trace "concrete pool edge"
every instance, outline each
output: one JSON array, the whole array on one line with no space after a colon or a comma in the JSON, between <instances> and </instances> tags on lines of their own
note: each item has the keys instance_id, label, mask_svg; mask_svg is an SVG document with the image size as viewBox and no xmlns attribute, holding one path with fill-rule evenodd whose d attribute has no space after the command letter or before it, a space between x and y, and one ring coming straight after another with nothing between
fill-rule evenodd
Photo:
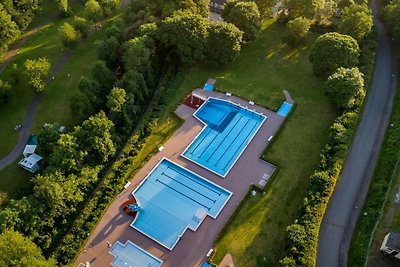
<instances>
[{"instance_id":1,"label":"concrete pool edge","mask_svg":"<svg viewBox=\"0 0 400 267\"><path fill-rule=\"evenodd\" d=\"M209 171L225 179L226 177L244 152L249 144L253 139L268 118L268 116L258 112L254 110L249 109L247 106L243 106L237 103L233 102L229 100L209 96L199 108L193 113L193 117L194 117L204 126L201 130L193 139L187 146L180 155L180 156ZM207 167L184 155L187 151L197 139L207 128L208 124L204 122L201 118L196 115L210 99L214 99L220 101L226 102L248 111L256 114L264 118L263 119L253 134L249 139L246 144L237 156L236 158L228 169L223 175Z\"/></svg>"},{"instance_id":2,"label":"concrete pool edge","mask_svg":"<svg viewBox=\"0 0 400 267\"><path fill-rule=\"evenodd\" d=\"M233 192L215 183L184 167L180 165L165 157L162 157L158 162L149 172L143 179L136 187L131 194L136 200L139 204L139 200L135 193L143 184L153 173L161 163L165 161L170 163L184 170L197 177L218 188L219 188L228 193L228 197L224 203L218 211L214 217L207 212L207 216L203 218L196 228L192 228L187 225L179 235L177 239L174 244L170 247L144 232L135 226L134 224L140 215L140 210L134 219L130 224L130 227L136 230L142 234L146 236L157 243L171 251L172 251L186 231L189 229L195 232L200 226L204 220L208 216L215 220L233 195Z\"/></svg>"},{"instance_id":3,"label":"concrete pool edge","mask_svg":"<svg viewBox=\"0 0 400 267\"><path fill-rule=\"evenodd\" d=\"M114 259L111 263L112 266L116 266L114 264L114 262L118 257L119 256L113 253L112 254L112 249L116 246L118 245L124 248L129 244L136 248L142 252L147 255L151 258L160 263L159 267L160 266L163 264L163 260L155 256L149 252L129 240L126 241L125 244L119 241L119 240L114 243L114 244L108 251L108 253L114 257Z\"/></svg>"}]
</instances>

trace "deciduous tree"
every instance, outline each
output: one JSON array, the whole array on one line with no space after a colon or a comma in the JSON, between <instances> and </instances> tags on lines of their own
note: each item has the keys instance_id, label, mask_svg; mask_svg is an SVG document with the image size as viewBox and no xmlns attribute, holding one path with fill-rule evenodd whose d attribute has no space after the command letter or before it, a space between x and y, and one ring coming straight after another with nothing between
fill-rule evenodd
<instances>
[{"instance_id":1,"label":"deciduous tree","mask_svg":"<svg viewBox=\"0 0 400 267\"><path fill-rule=\"evenodd\" d=\"M89 19L89 20L96 21L102 17L103 17L103 10L100 4L95 0L90 0L86 2L84 10L85 16L85 17Z\"/></svg>"},{"instance_id":2,"label":"deciduous tree","mask_svg":"<svg viewBox=\"0 0 400 267\"><path fill-rule=\"evenodd\" d=\"M35 92L40 92L44 90L45 84L45 80L48 76L50 71L51 65L49 61L45 58L40 58L36 60L26 60L24 64L24 74L26 75L28 82L29 85L33 88Z\"/></svg>"},{"instance_id":3,"label":"deciduous tree","mask_svg":"<svg viewBox=\"0 0 400 267\"><path fill-rule=\"evenodd\" d=\"M124 89L116 87L114 87L111 91L109 95L107 97L107 107L113 112L117 113L121 112L122 108L122 107L126 101L126 93Z\"/></svg>"},{"instance_id":4,"label":"deciduous tree","mask_svg":"<svg viewBox=\"0 0 400 267\"><path fill-rule=\"evenodd\" d=\"M210 23L208 38L207 58L213 63L218 64L226 64L233 61L240 53L243 35L243 32L239 30L236 26L230 23L221 22Z\"/></svg>"},{"instance_id":5,"label":"deciduous tree","mask_svg":"<svg viewBox=\"0 0 400 267\"><path fill-rule=\"evenodd\" d=\"M289 43L293 45L297 45L307 34L310 28L311 24L310 20L306 18L302 17L298 17L293 20L289 21L287 25L287 34L286 38Z\"/></svg>"},{"instance_id":6,"label":"deciduous tree","mask_svg":"<svg viewBox=\"0 0 400 267\"><path fill-rule=\"evenodd\" d=\"M334 32L329 32L318 37L311 49L310 54L310 60L313 66L314 75L315 74L319 76L326 77L333 73L336 69L340 67L344 67L349 68L357 66L359 57L360 49L356 40L350 36L341 34Z\"/></svg>"},{"instance_id":7,"label":"deciduous tree","mask_svg":"<svg viewBox=\"0 0 400 267\"><path fill-rule=\"evenodd\" d=\"M384 9L383 15L385 20L388 24L390 28L391 32L393 36L396 40L400 40L400 0L392 0Z\"/></svg>"},{"instance_id":8,"label":"deciduous tree","mask_svg":"<svg viewBox=\"0 0 400 267\"><path fill-rule=\"evenodd\" d=\"M356 68L338 68L337 71L330 76L328 78L324 85L324 89L327 93L331 100L338 108L343 109L349 109L358 107L361 103L365 95L363 74Z\"/></svg>"},{"instance_id":9,"label":"deciduous tree","mask_svg":"<svg viewBox=\"0 0 400 267\"><path fill-rule=\"evenodd\" d=\"M251 40L255 38L259 32L261 27L261 18L260 13L256 4L252 1L244 2L240 2L235 0L231 0L226 3L227 10L222 13L224 20L233 24L242 31L244 32L244 40Z\"/></svg>"},{"instance_id":10,"label":"deciduous tree","mask_svg":"<svg viewBox=\"0 0 400 267\"><path fill-rule=\"evenodd\" d=\"M59 31L63 45L65 46L63 47L71 48L75 47L78 43L79 39L79 34L72 25L65 21L63 25L59 27Z\"/></svg>"},{"instance_id":11,"label":"deciduous tree","mask_svg":"<svg viewBox=\"0 0 400 267\"><path fill-rule=\"evenodd\" d=\"M342 14L340 22L338 26L338 31L343 34L346 34L351 36L358 41L360 41L367 35L371 32L372 26L373 24L371 11L369 9L366 5L353 4L348 7L345 7Z\"/></svg>"}]
</instances>

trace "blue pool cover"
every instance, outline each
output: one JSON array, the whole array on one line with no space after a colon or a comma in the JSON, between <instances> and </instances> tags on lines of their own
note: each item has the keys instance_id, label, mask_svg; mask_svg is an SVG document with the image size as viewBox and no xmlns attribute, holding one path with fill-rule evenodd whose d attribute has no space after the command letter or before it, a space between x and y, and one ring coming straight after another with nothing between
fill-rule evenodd
<instances>
[{"instance_id":1,"label":"blue pool cover","mask_svg":"<svg viewBox=\"0 0 400 267\"><path fill-rule=\"evenodd\" d=\"M209 98L194 115L207 125L182 154L182 156L194 162L219 175L225 177L253 137L258 131L266 117L262 115L227 101L213 98Z\"/></svg>"},{"instance_id":2,"label":"blue pool cover","mask_svg":"<svg viewBox=\"0 0 400 267\"><path fill-rule=\"evenodd\" d=\"M128 241L124 244L118 241L117 241L110 250L109 253L115 257L111 264L112 266L117 267L160 267L163 261L149 253L130 241Z\"/></svg>"},{"instance_id":3,"label":"blue pool cover","mask_svg":"<svg viewBox=\"0 0 400 267\"><path fill-rule=\"evenodd\" d=\"M277 113L279 115L283 117L285 117L289 114L291 110L293 105L289 103L285 102L284 102L279 109Z\"/></svg>"},{"instance_id":4,"label":"blue pool cover","mask_svg":"<svg viewBox=\"0 0 400 267\"><path fill-rule=\"evenodd\" d=\"M205 84L203 88L204 90L209 91L213 91L214 89L214 85L212 84Z\"/></svg>"},{"instance_id":5,"label":"blue pool cover","mask_svg":"<svg viewBox=\"0 0 400 267\"><path fill-rule=\"evenodd\" d=\"M135 220L132 222L131 226L147 236L151 238L165 247L172 250L188 227L195 231L199 226L207 214L215 219L232 194L232 193L219 186L214 184L178 165L164 158L158 164L143 181L133 193L134 196L142 208Z\"/></svg>"}]
</instances>

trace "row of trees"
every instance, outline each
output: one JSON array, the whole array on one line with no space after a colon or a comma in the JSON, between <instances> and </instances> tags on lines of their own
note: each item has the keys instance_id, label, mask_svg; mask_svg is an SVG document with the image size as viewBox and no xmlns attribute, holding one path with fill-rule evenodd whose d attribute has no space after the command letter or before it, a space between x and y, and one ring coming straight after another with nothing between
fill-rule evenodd
<instances>
[{"instance_id":1,"label":"row of trees","mask_svg":"<svg viewBox=\"0 0 400 267\"><path fill-rule=\"evenodd\" d=\"M373 23L371 12L366 4L361 1L357 3L350 1L340 1L337 8L336 5L325 4L324 6L329 6L332 10L326 17L324 23L328 25L330 30L335 30L340 33L348 35L360 42L371 32ZM319 10L317 2L313 1L307 1L310 6L304 10L297 6L301 1L289 1L287 7L287 12L290 12L287 16L289 20L287 34L287 41L292 45L298 45L302 39L306 36L312 25L317 26L321 21L317 18L319 13L314 10ZM334 14L333 10L337 10ZM335 3L332 0L331 3Z\"/></svg>"},{"instance_id":2,"label":"row of trees","mask_svg":"<svg viewBox=\"0 0 400 267\"><path fill-rule=\"evenodd\" d=\"M2 25L0 28L0 57L7 51L8 47L12 42L18 38L23 31L27 29L28 26L31 22L36 12L40 7L42 0L23 0L15 1L9 0L5 0L0 2L0 25Z\"/></svg>"},{"instance_id":3,"label":"row of trees","mask_svg":"<svg viewBox=\"0 0 400 267\"><path fill-rule=\"evenodd\" d=\"M309 58L312 65L314 74L325 81L322 88L336 108L342 112L341 116L336 119L331 128L327 144L321 154L321 159L318 168L310 177L310 184L301 211L295 222L287 227L285 256L281 261L282 266L315 266L316 252L320 226L329 200L341 171L346 154L354 132L359 112L365 96L364 74L359 70L361 49L359 44L363 42L364 38L371 33L372 23L372 15L364 1L355 2L351 0L343 0L338 3L341 13L334 27L338 32L329 32L319 36L311 48ZM315 6L318 1L301 0L300 2L313 2L313 8L311 13L309 8L292 16L300 16L288 22L288 33L297 33L292 36L292 43L296 43L303 38L318 14L318 12L311 14L321 7ZM374 61L370 59L361 62L364 70L369 70ZM366 50L373 50L375 46L368 46L363 52L373 58L374 53Z\"/></svg>"}]
</instances>

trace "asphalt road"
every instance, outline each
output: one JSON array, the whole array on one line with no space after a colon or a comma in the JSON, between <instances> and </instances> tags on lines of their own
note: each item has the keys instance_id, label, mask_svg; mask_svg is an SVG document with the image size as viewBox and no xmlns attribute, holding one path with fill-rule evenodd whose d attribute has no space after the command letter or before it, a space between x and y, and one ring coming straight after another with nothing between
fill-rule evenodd
<instances>
[{"instance_id":1,"label":"asphalt road","mask_svg":"<svg viewBox=\"0 0 400 267\"><path fill-rule=\"evenodd\" d=\"M396 57L395 50L388 36L386 35L384 25L377 19L377 13L375 1L370 4L374 15L374 23L378 32L378 41L379 45L376 52L376 63L372 83L364 109L361 120L356 133L354 137L352 145L341 176L330 202L321 227L317 255L317 267L330 267L347 266L347 261L348 249L356 222L365 199L376 162L390 116L391 109L396 87L396 78L392 74L397 74Z\"/></svg>"}]
</instances>

